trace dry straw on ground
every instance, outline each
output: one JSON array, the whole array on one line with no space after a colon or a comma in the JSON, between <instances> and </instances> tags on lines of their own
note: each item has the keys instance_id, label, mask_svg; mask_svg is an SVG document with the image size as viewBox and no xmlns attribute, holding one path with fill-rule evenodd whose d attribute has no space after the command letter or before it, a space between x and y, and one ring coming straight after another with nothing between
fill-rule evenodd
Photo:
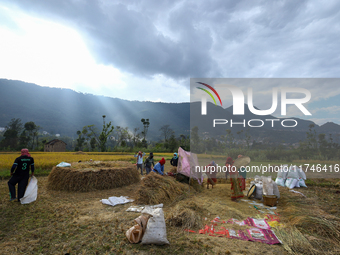
<instances>
[{"instance_id":1,"label":"dry straw on ground","mask_svg":"<svg viewBox=\"0 0 340 255\"><path fill-rule=\"evenodd\" d=\"M54 190L75 191L85 192L89 191L110 189L124 186L139 182L140 180L140 176L134 165L130 163L121 161L107 162L96 162L73 163L71 167L54 167L48 177L48 189Z\"/></svg>"},{"instance_id":2,"label":"dry straw on ground","mask_svg":"<svg viewBox=\"0 0 340 255\"><path fill-rule=\"evenodd\" d=\"M189 189L189 185L184 184L177 181L173 177L167 176L162 176L153 172L152 172L142 179L141 185L136 192L136 198L135 202L138 204L144 204L153 205L162 203L164 204L168 204L172 202L177 201L185 197Z\"/></svg>"},{"instance_id":3,"label":"dry straw on ground","mask_svg":"<svg viewBox=\"0 0 340 255\"><path fill-rule=\"evenodd\" d=\"M187 201L183 201L179 203L169 212L167 216L166 221L171 226L180 227L183 229L198 229L202 227L203 226L202 221L203 215L206 210L197 205L195 202L191 201L188 203Z\"/></svg>"}]
</instances>

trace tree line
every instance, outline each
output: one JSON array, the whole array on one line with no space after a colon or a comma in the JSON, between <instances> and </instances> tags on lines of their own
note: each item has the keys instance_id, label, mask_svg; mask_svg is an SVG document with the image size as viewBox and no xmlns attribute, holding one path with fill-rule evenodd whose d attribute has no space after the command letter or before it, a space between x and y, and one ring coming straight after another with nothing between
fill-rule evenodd
<instances>
[{"instance_id":1,"label":"tree line","mask_svg":"<svg viewBox=\"0 0 340 255\"><path fill-rule=\"evenodd\" d=\"M323 133L317 133L314 124L310 124L309 129L294 146L283 141L279 142L273 142L268 137L258 141L253 137L250 134L249 130L243 130L239 131L234 134L230 129L227 129L225 134L218 137L212 137L208 134L200 133L197 126L191 129L191 151L197 153L202 153L222 155L228 155L236 158L240 154L249 156L254 160L258 161L275 160L282 160L290 162L294 160L304 159L323 160L336 160L340 159L340 145L338 141L339 133L336 140L331 133L327 134Z\"/></svg>"},{"instance_id":2,"label":"tree line","mask_svg":"<svg viewBox=\"0 0 340 255\"><path fill-rule=\"evenodd\" d=\"M178 147L180 146L187 150L190 150L190 140L188 136L182 134L176 137L175 132L171 129L170 125L163 125L159 130L161 139L157 141L148 140L147 136L150 123L149 119L142 118L141 121L142 126L129 131L129 127L113 126L111 121L107 122L105 114L102 116L103 126L99 129L94 125L87 125L76 131L76 138L66 137L57 137L42 131L43 128L37 125L32 121L23 124L20 118L13 118L8 124L3 132L0 132L0 150L5 151L14 151L23 148L27 148L31 150L43 151L45 143L49 141L57 138L67 143L67 150L72 151L98 151L102 152L111 151L126 151L145 150L165 152L170 152L177 151Z\"/></svg>"}]
</instances>

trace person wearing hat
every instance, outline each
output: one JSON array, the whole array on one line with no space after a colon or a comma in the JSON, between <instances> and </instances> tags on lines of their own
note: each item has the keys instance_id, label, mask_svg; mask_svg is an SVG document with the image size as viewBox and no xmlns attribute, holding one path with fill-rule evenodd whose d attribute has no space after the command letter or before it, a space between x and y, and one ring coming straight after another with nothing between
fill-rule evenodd
<instances>
[{"instance_id":1,"label":"person wearing hat","mask_svg":"<svg viewBox=\"0 0 340 255\"><path fill-rule=\"evenodd\" d=\"M10 195L10 201L13 201L17 199L18 203L20 200L24 195L28 183L29 177L29 172L31 169L31 176L35 175L34 174L34 160L29 153L28 149L22 149L21 152L21 156L15 159L14 163L11 169L11 178L8 182L9 189ZM16 190L15 185L18 184L18 196L16 196Z\"/></svg>"},{"instance_id":2,"label":"person wearing hat","mask_svg":"<svg viewBox=\"0 0 340 255\"><path fill-rule=\"evenodd\" d=\"M166 162L164 158L162 158L154 167L152 171L159 174L164 175L164 166L165 162Z\"/></svg>"},{"instance_id":3,"label":"person wearing hat","mask_svg":"<svg viewBox=\"0 0 340 255\"><path fill-rule=\"evenodd\" d=\"M170 160L170 164L175 167L177 167L178 163L178 153L174 153L174 157Z\"/></svg>"},{"instance_id":4,"label":"person wearing hat","mask_svg":"<svg viewBox=\"0 0 340 255\"><path fill-rule=\"evenodd\" d=\"M145 153L142 153L140 150L137 154L136 152L136 156L135 154L134 157L137 157L137 172L140 167L141 173L142 176L143 174L143 158L145 155Z\"/></svg>"},{"instance_id":5,"label":"person wearing hat","mask_svg":"<svg viewBox=\"0 0 340 255\"><path fill-rule=\"evenodd\" d=\"M155 166L153 157L153 153L151 151L150 154L148 158L147 157L144 163L146 171L146 174L149 174L151 171L152 169L151 166L152 163L153 167Z\"/></svg>"},{"instance_id":6,"label":"person wearing hat","mask_svg":"<svg viewBox=\"0 0 340 255\"><path fill-rule=\"evenodd\" d=\"M228 170L230 175L231 185L231 199L232 201L236 201L238 199L244 197L244 195L242 191L241 181L239 177L238 172L233 166L234 161L233 160L231 157L228 157L226 161L226 166Z\"/></svg>"}]
</instances>

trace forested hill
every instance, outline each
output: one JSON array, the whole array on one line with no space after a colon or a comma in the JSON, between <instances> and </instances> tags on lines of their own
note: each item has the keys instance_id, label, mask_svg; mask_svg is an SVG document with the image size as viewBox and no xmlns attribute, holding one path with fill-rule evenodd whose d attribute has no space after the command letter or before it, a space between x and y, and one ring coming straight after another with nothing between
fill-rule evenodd
<instances>
[{"instance_id":1,"label":"forested hill","mask_svg":"<svg viewBox=\"0 0 340 255\"><path fill-rule=\"evenodd\" d=\"M52 134L58 134L75 137L77 130L81 130L84 126L94 124L100 131L102 127L102 115L106 115L106 122L111 121L114 126L128 127L130 131L137 127L142 131L142 118L149 119L150 123L148 134L149 139L156 139L160 138L160 127L168 124L175 132L176 136L183 134L188 135L190 127L190 108L189 103L159 103L132 101L80 93L74 91L70 89L66 89L43 87L34 84L11 80L4 79L0 79L0 127L4 127L9 123L12 118L20 118L22 123L33 121L37 125L41 126L43 131L46 131Z\"/></svg>"},{"instance_id":2,"label":"forested hill","mask_svg":"<svg viewBox=\"0 0 340 255\"><path fill-rule=\"evenodd\" d=\"M32 121L50 134L60 134L64 136L76 137L77 130L81 130L84 126L94 124L100 131L102 127L102 116L106 114L106 122L111 121L114 126L128 127L131 132L137 126L141 132L143 127L141 120L143 118L151 120L147 139L156 140L161 138L160 128L164 125L169 125L175 132L175 136L190 134L190 103L162 103L131 101L89 94L78 93L70 89L43 87L34 84L11 80L0 79L0 127L6 127L12 118L20 118L23 123ZM255 128L250 129L250 134L253 138L261 136L280 141L297 141L305 138L310 124L315 124L315 132L329 134L340 134L340 126L333 123L327 123L321 126L317 126L314 122L295 118L300 123L295 129L284 130L278 125L274 128L268 128L268 122L260 131ZM220 119L221 117L238 121L238 116L233 116L231 107L224 109L208 102L208 116L202 116L199 102L192 104L191 110L192 126L199 126L201 135L204 131L216 135L226 135L225 130L231 128L226 125L220 125L216 128L212 127L212 118ZM277 119L271 115L258 116L246 111L244 116L245 120L254 119ZM239 127L232 128L233 133L240 131Z\"/></svg>"}]
</instances>

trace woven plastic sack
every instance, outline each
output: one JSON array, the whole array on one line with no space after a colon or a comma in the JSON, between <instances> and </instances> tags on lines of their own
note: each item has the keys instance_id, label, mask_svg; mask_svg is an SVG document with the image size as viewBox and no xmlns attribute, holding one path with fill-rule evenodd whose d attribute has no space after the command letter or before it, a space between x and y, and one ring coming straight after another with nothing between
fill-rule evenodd
<instances>
[{"instance_id":1,"label":"woven plastic sack","mask_svg":"<svg viewBox=\"0 0 340 255\"><path fill-rule=\"evenodd\" d=\"M298 182L298 179L290 178L288 178L285 183L285 186L289 188L290 189L292 189L297 186Z\"/></svg>"},{"instance_id":2,"label":"woven plastic sack","mask_svg":"<svg viewBox=\"0 0 340 255\"><path fill-rule=\"evenodd\" d=\"M285 182L286 180L282 178L276 178L275 182L276 184L284 187L285 186Z\"/></svg>"},{"instance_id":3,"label":"woven plastic sack","mask_svg":"<svg viewBox=\"0 0 340 255\"><path fill-rule=\"evenodd\" d=\"M147 225L146 230L142 239L142 244L153 244L160 245L169 244L169 241L167 240L166 227L164 218L164 214L162 208L156 208L151 213L153 217L151 217L148 221ZM142 214L144 211L143 209Z\"/></svg>"},{"instance_id":4,"label":"woven plastic sack","mask_svg":"<svg viewBox=\"0 0 340 255\"><path fill-rule=\"evenodd\" d=\"M71 164L66 162L62 162L58 164L57 167L71 167Z\"/></svg>"},{"instance_id":5,"label":"woven plastic sack","mask_svg":"<svg viewBox=\"0 0 340 255\"><path fill-rule=\"evenodd\" d=\"M263 195L263 188L262 184L256 183L255 185L256 187L255 192L255 196L253 196L257 199L261 200Z\"/></svg>"},{"instance_id":6,"label":"woven plastic sack","mask_svg":"<svg viewBox=\"0 0 340 255\"><path fill-rule=\"evenodd\" d=\"M285 180L287 177L287 175L289 170L288 165L282 165L279 170L277 174L277 178L281 178Z\"/></svg>"},{"instance_id":7,"label":"woven plastic sack","mask_svg":"<svg viewBox=\"0 0 340 255\"><path fill-rule=\"evenodd\" d=\"M303 178L299 178L299 181L298 182L300 187L306 187L307 189L307 187Z\"/></svg>"},{"instance_id":8,"label":"woven plastic sack","mask_svg":"<svg viewBox=\"0 0 340 255\"><path fill-rule=\"evenodd\" d=\"M276 195L279 200L280 197L280 193L276 182L273 182L273 191L274 195Z\"/></svg>"},{"instance_id":9,"label":"woven plastic sack","mask_svg":"<svg viewBox=\"0 0 340 255\"><path fill-rule=\"evenodd\" d=\"M270 175L269 177L262 176L263 190L263 195L267 196L270 195L274 195L273 190L273 182Z\"/></svg>"},{"instance_id":10,"label":"woven plastic sack","mask_svg":"<svg viewBox=\"0 0 340 255\"><path fill-rule=\"evenodd\" d=\"M37 182L37 178L34 176L32 176L28 185L25 192L24 197L23 196L20 200L21 204L27 204L33 202L37 199L37 193L38 189Z\"/></svg>"},{"instance_id":11,"label":"woven plastic sack","mask_svg":"<svg viewBox=\"0 0 340 255\"><path fill-rule=\"evenodd\" d=\"M299 174L298 167L295 166L291 166L289 169L289 171L287 175L287 179L288 178L298 179L299 178Z\"/></svg>"},{"instance_id":12,"label":"woven plastic sack","mask_svg":"<svg viewBox=\"0 0 340 255\"><path fill-rule=\"evenodd\" d=\"M301 179L306 180L306 175L304 171L302 170L304 169L298 168L297 169L299 177L299 178L303 178Z\"/></svg>"}]
</instances>

